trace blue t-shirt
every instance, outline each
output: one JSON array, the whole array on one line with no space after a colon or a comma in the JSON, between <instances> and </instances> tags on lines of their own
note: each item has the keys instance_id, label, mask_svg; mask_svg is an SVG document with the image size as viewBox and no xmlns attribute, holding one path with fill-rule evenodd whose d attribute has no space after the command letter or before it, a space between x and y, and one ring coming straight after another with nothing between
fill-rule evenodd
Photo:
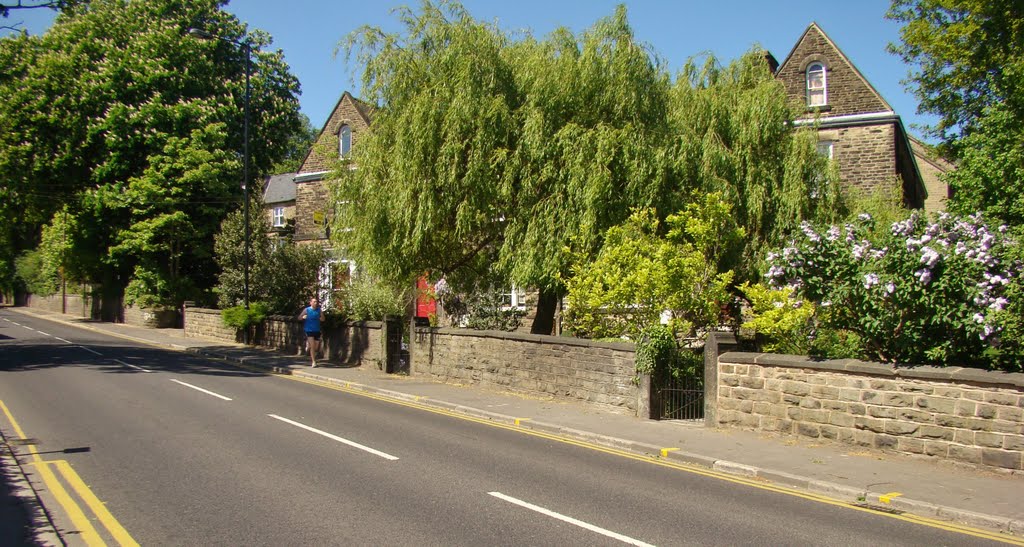
<instances>
[{"instance_id":1,"label":"blue t-shirt","mask_svg":"<svg viewBox=\"0 0 1024 547\"><path fill-rule=\"evenodd\" d=\"M307 307L305 310L306 317L304 323L304 332L320 332L321 328L320 324L321 322L321 309L315 309L311 307Z\"/></svg>"}]
</instances>

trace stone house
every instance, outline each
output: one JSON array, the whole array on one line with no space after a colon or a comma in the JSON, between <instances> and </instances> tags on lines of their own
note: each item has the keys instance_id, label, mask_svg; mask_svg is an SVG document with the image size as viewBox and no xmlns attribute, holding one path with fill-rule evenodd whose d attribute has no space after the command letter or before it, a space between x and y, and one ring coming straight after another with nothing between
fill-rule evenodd
<instances>
[{"instance_id":1,"label":"stone house","mask_svg":"<svg viewBox=\"0 0 1024 547\"><path fill-rule=\"evenodd\" d=\"M953 167L930 151L927 145L909 135L900 117L841 50L816 23L811 23L775 72L776 76L784 85L793 104L802 113L795 122L799 125L816 126L818 133L818 152L836 162L843 185L869 190L897 179L902 183L905 204L910 207L934 211L943 210L950 190L938 177Z\"/></svg>"},{"instance_id":2,"label":"stone house","mask_svg":"<svg viewBox=\"0 0 1024 547\"><path fill-rule=\"evenodd\" d=\"M296 212L296 186L294 181L295 173L285 173L265 177L263 187L263 194L264 212L270 226L270 231L266 234L272 245L276 247L287 244L294 231L294 227Z\"/></svg>"},{"instance_id":3,"label":"stone house","mask_svg":"<svg viewBox=\"0 0 1024 547\"><path fill-rule=\"evenodd\" d=\"M326 179L339 158L351 153L352 147L357 145L360 134L368 128L372 120L373 106L354 97L347 90L341 96L322 128L317 138L294 177L295 191L295 209L293 241L297 244L317 244L330 249L330 228L334 213L330 206L329 191ZM321 283L330 290L323 296L324 303L330 308L330 294L341 289L347 284L355 270L355 263L335 253L321 276Z\"/></svg>"}]
</instances>

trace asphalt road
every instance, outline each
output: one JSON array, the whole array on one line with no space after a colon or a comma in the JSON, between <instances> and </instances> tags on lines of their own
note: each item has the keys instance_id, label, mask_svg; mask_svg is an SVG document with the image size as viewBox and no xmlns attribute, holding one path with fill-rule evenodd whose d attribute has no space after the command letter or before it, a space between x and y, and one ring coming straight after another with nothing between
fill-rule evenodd
<instances>
[{"instance_id":1,"label":"asphalt road","mask_svg":"<svg viewBox=\"0 0 1024 547\"><path fill-rule=\"evenodd\" d=\"M93 332L0 310L0 400L37 452L34 474L33 478L60 532L73 543L89 539L43 476L46 468L71 492L101 539L110 543L128 537L143 545L820 545L984 545L988 540L663 466L592 447L513 430L399 403L233 368L188 354L152 348ZM17 438L7 414L0 421L5 437ZM94 512L98 504L110 512L108 517Z\"/></svg>"}]
</instances>

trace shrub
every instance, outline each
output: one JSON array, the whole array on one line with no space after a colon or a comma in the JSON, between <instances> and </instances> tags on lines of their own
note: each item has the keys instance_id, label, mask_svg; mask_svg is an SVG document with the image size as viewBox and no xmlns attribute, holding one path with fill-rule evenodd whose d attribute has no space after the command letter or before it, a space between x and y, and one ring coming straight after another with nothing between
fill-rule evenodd
<instances>
[{"instance_id":1,"label":"shrub","mask_svg":"<svg viewBox=\"0 0 1024 547\"><path fill-rule=\"evenodd\" d=\"M237 306L222 310L221 314L224 325L239 330L245 330L262 322L268 314L268 309L266 305L260 302L255 302L250 304L248 311L244 306Z\"/></svg>"},{"instance_id":2,"label":"shrub","mask_svg":"<svg viewBox=\"0 0 1024 547\"><path fill-rule=\"evenodd\" d=\"M389 316L401 316L405 314L406 304L402 290L380 282L373 281L363 275L353 280L346 290L344 297L344 313L350 318L356 320L382 320Z\"/></svg>"},{"instance_id":3,"label":"shrub","mask_svg":"<svg viewBox=\"0 0 1024 547\"><path fill-rule=\"evenodd\" d=\"M847 331L861 338L863 357L882 361L945 365L992 366L1020 369L1021 339L1001 336L1018 328L1012 310L1018 309L1023 266L1011 253L1019 252L1016 241L1006 235L1006 228L990 229L978 214L964 218L942 213L932 223L917 212L906 219L879 228L867 213L843 227L833 226L821 231L806 223L792 245L768 256L767 282L774 288L790 287L799 298L813 301L822 311L816 319L834 334ZM837 340L840 348L850 340Z\"/></svg>"},{"instance_id":4,"label":"shrub","mask_svg":"<svg viewBox=\"0 0 1024 547\"><path fill-rule=\"evenodd\" d=\"M594 338L624 336L636 340L643 330L661 322L663 312L668 311L670 330L683 336L693 336L718 320L722 302L728 301L726 290L732 279L733 272L718 273L719 259L742 237L743 231L737 227L729 205L717 194L711 193L679 213L666 217L667 233L659 232L660 224L653 209L635 210L625 223L608 230L604 244L593 262L575 264L571 278L566 281L568 302L564 317L568 327L583 336Z\"/></svg>"},{"instance_id":5,"label":"shrub","mask_svg":"<svg viewBox=\"0 0 1024 547\"><path fill-rule=\"evenodd\" d=\"M506 306L500 292L492 285L485 287L478 285L466 294L458 294L451 290L446 280L442 279L435 286L435 294L453 324L477 330L515 331L520 327L525 311L518 308Z\"/></svg>"},{"instance_id":6,"label":"shrub","mask_svg":"<svg viewBox=\"0 0 1024 547\"><path fill-rule=\"evenodd\" d=\"M15 259L15 267L16 275L30 293L41 296L48 296L57 292L59 288L59 277L56 272L45 267L43 253L38 250L24 252Z\"/></svg>"}]
</instances>

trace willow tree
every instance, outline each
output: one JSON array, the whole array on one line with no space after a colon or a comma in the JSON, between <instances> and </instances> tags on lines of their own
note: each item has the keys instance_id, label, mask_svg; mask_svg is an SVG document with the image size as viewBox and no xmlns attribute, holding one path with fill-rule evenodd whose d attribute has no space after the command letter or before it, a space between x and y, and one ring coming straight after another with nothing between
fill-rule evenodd
<instances>
[{"instance_id":1,"label":"willow tree","mask_svg":"<svg viewBox=\"0 0 1024 547\"><path fill-rule=\"evenodd\" d=\"M596 253L603 232L627 218L630 205L649 205L660 188L667 187L665 157L658 149L665 138L668 78L660 63L635 39L622 7L578 38L563 28L541 41L527 34L518 40L493 25L476 21L456 2L425 2L418 12L399 10L404 32L390 35L377 28L362 28L348 38L345 49L365 66L363 96L379 105L370 132L362 137L353 159L359 169L341 169L336 198L342 205L339 224L353 230L336 230L340 244L378 275L400 280L428 271L444 276L456 287L471 287L482 279L496 279L542 289L542 303L553 304L574 252ZM550 331L544 323L537 330Z\"/></svg>"},{"instance_id":2,"label":"willow tree","mask_svg":"<svg viewBox=\"0 0 1024 547\"><path fill-rule=\"evenodd\" d=\"M667 121L669 78L662 62L637 40L627 20L625 7L620 6L612 16L601 20L579 37L561 28L542 41L526 40L514 47L517 81L524 100L517 112L518 140L501 179L503 193L516 198L500 254L500 265L517 284L541 288L539 319L549 318L573 263L596 256L606 230L627 220L631 208L659 206L675 184L670 178L665 147L669 137ZM542 321L535 325L534 332L550 332L550 325Z\"/></svg>"},{"instance_id":3,"label":"willow tree","mask_svg":"<svg viewBox=\"0 0 1024 547\"><path fill-rule=\"evenodd\" d=\"M345 49L365 66L362 95L382 107L375 111L371 132L361 135L352 159L359 169L341 169L337 191L339 225L354 229L333 231L349 254L379 277L400 283L427 272L446 276L456 286L467 287L488 274L501 243L513 198L497 184L515 147L517 126L514 112L522 101L514 79L509 37L492 25L476 21L457 3L424 3L419 13L403 7L396 10L405 30L391 35L377 28L364 27L349 36Z\"/></svg>"},{"instance_id":4,"label":"willow tree","mask_svg":"<svg viewBox=\"0 0 1024 547\"><path fill-rule=\"evenodd\" d=\"M673 159L673 176L679 183L676 200L688 201L686 194L697 192L721 192L730 201L739 226L745 230L746 238L723 266L723 270L737 267L741 277L755 273L757 259L764 248L779 243L803 220L833 220L840 214L842 195L838 187L836 174L816 152L816 132L812 129L794 129L793 116L784 87L771 73L762 51L756 48L724 67L711 55L702 64L693 59L687 63L673 86L669 121L673 135L670 155Z\"/></svg>"}]
</instances>

